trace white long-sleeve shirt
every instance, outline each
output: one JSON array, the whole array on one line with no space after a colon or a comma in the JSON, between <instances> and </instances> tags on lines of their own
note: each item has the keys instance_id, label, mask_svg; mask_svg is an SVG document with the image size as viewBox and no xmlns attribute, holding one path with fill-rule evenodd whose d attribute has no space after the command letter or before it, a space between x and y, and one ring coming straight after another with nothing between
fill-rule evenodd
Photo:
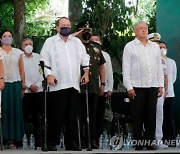
<instances>
[{"instance_id":1,"label":"white long-sleeve shirt","mask_svg":"<svg viewBox=\"0 0 180 154\"><path fill-rule=\"evenodd\" d=\"M106 84L104 92L106 92L111 91L112 93L113 87L113 82L114 84L113 75L112 66L111 59L108 53L107 53L103 51L102 52L102 53L106 62L104 65L105 65L105 73L106 71L105 76L105 82Z\"/></svg>"},{"instance_id":2,"label":"white long-sleeve shirt","mask_svg":"<svg viewBox=\"0 0 180 154\"><path fill-rule=\"evenodd\" d=\"M123 71L123 83L127 90L133 89L133 87L149 88L152 87L164 87L164 79L163 74L162 63L160 54L160 50L159 46L155 43L150 41L148 41L145 47L136 37L134 40L126 44L123 54L123 63L122 67Z\"/></svg>"},{"instance_id":3,"label":"white long-sleeve shirt","mask_svg":"<svg viewBox=\"0 0 180 154\"><path fill-rule=\"evenodd\" d=\"M177 69L175 61L173 59L167 58L166 61L166 68L167 66L166 70L168 77L168 91L167 89L168 93L166 97L173 97L175 96L174 91L174 87L173 85L176 80L177 74Z\"/></svg>"},{"instance_id":4,"label":"white long-sleeve shirt","mask_svg":"<svg viewBox=\"0 0 180 154\"><path fill-rule=\"evenodd\" d=\"M84 46L81 41L77 38L73 36L69 36L66 42L65 42L60 38L59 34L56 35L51 37L46 40L41 51L40 55L42 56L42 60L44 61L45 65L51 67L51 69L49 69L45 68L45 72L46 76L50 75L50 74L54 75L57 80L57 84L54 86L50 86L50 91L55 91L59 90L73 87L79 91L80 91L80 86L79 88L80 83L80 79L81 75L80 70L80 66L89 66L89 56L86 52L86 50Z\"/></svg>"},{"instance_id":5,"label":"white long-sleeve shirt","mask_svg":"<svg viewBox=\"0 0 180 154\"><path fill-rule=\"evenodd\" d=\"M24 53L23 55L23 59L25 74L25 87L26 85L25 93L31 93L31 90L30 92L29 88L32 84L37 86L39 87L37 92L39 92L43 91L42 85L43 77L41 73L40 75L39 67L40 55L36 53L32 53L31 57L27 58Z\"/></svg>"}]
</instances>

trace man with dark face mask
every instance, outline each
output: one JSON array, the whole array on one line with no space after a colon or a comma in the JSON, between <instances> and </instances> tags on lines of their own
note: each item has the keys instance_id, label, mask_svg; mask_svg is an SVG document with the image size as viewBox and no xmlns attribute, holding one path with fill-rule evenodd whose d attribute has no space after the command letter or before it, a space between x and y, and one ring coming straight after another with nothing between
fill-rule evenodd
<instances>
[{"instance_id":1,"label":"man with dark face mask","mask_svg":"<svg viewBox=\"0 0 180 154\"><path fill-rule=\"evenodd\" d=\"M96 131L95 122L97 114L96 115L96 110L97 106L98 96L104 94L105 78L105 65L104 67L105 60L102 54L101 50L101 46L97 43L90 41L90 40L92 33L91 23L87 22L83 22L85 23L79 23L77 26L77 30L78 28L79 32L77 32L79 38L80 38L86 49L86 51L89 55L90 57L89 78L89 82L87 87L83 86L81 86L81 127L85 128L82 126L86 124L86 105L85 88L88 88L89 113L90 131L90 139L91 147L94 149L98 148L95 137L96 137ZM87 134L82 134L82 146L87 146ZM100 81L101 83L99 87L99 76L100 77Z\"/></svg>"},{"instance_id":2,"label":"man with dark face mask","mask_svg":"<svg viewBox=\"0 0 180 154\"><path fill-rule=\"evenodd\" d=\"M79 100L79 96L78 92L80 91L80 82L84 81L84 84L87 84L89 80L89 57L84 46L81 41L77 38L71 35L71 24L68 18L62 16L57 22L56 26L57 34L47 39L44 44L40 54L44 62L45 66L49 66L51 69L45 68L45 76L47 77L47 81L49 86L50 92L48 98L51 99L47 101L48 129L48 140L47 142L48 150L54 151L58 149L56 149L56 144L59 144L60 132L63 124L65 127L65 144L66 150L82 150L78 147L77 140L77 116ZM80 75L80 67L82 65L84 73L82 77Z\"/></svg>"}]
</instances>

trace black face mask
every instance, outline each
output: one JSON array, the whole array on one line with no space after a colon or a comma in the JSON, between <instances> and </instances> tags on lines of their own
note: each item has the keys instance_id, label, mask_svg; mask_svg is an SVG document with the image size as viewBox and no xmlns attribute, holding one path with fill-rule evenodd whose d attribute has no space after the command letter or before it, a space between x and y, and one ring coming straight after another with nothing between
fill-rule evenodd
<instances>
[{"instance_id":1,"label":"black face mask","mask_svg":"<svg viewBox=\"0 0 180 154\"><path fill-rule=\"evenodd\" d=\"M89 40L91 37L91 33L87 32L86 32L82 34L82 39L85 40Z\"/></svg>"}]
</instances>

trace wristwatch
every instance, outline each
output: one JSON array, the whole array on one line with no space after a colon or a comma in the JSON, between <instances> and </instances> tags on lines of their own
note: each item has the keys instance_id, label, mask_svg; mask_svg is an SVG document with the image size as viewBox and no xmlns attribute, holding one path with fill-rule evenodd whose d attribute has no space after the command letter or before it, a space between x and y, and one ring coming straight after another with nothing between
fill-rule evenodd
<instances>
[{"instance_id":1,"label":"wristwatch","mask_svg":"<svg viewBox=\"0 0 180 154\"><path fill-rule=\"evenodd\" d=\"M106 86L106 83L105 82L101 82L101 85Z\"/></svg>"}]
</instances>

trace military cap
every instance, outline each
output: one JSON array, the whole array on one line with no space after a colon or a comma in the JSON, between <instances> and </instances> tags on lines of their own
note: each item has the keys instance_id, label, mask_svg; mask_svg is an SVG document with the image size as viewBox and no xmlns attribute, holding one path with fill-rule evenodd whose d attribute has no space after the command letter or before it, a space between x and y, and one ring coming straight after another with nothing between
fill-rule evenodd
<instances>
[{"instance_id":1,"label":"military cap","mask_svg":"<svg viewBox=\"0 0 180 154\"><path fill-rule=\"evenodd\" d=\"M161 38L161 35L158 33L152 33L148 35L148 39L152 41L155 41L159 42Z\"/></svg>"},{"instance_id":2,"label":"military cap","mask_svg":"<svg viewBox=\"0 0 180 154\"><path fill-rule=\"evenodd\" d=\"M85 22L81 22L76 26L77 30L80 29L88 29L92 30L93 25L92 22L86 21Z\"/></svg>"}]
</instances>

